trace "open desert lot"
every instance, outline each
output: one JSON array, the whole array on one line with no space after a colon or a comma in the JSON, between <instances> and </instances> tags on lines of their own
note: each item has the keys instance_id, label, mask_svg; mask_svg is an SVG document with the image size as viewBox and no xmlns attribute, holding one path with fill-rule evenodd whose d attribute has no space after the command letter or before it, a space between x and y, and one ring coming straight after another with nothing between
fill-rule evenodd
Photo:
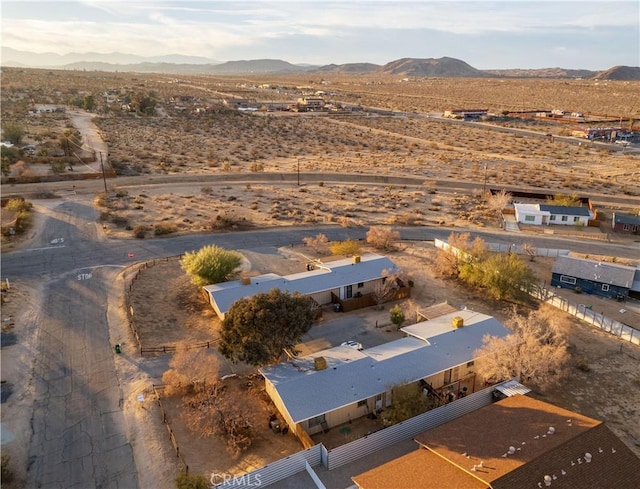
<instances>
[{"instance_id":1,"label":"open desert lot","mask_svg":"<svg viewBox=\"0 0 640 489\"><path fill-rule=\"evenodd\" d=\"M222 438L204 436L186 426L183 399L159 387L172 356L166 353L180 344L216 345L222 322L179 266L177 257L190 243L227 238L259 242L266 233L278 246L238 247L246 274L303 272L310 259L330 258L307 243L286 241L292 235L313 228L312 238L326 230L360 238L373 225L417 233L383 251L361 241L366 250L388 255L413 281L411 298L401 304L409 312L445 301L506 320L514 304L491 299L435 272L438 252L429 233L484 233L509 248L548 242L561 249L581 248L582 257L597 247L601 260L636 266L640 263L639 236L615 234L610 223L614 211L640 213L640 83L589 79L440 78L332 74L224 76L154 74L6 68L0 73L2 126L24 131L17 159L3 166L2 197L23 197L34 204L31 227L23 236L3 235L3 258L19 256L29 267L29 278L12 282L13 294L3 308L3 334L21 347L15 370L44 353L58 366L58 351L38 336L41 328L52 337L72 327L69 362L87 367L87 380L98 375L117 415L123 415L120 449L132 450L140 488L152 481L160 488L174 487L174 476L184 469L161 421L168 415L181 456L191 472L242 474L302 449L293 433L274 434L266 422L276 409L265 393L263 381L255 368L227 362L215 348L221 375L234 374L221 389L251 411L250 424L256 427L254 443L243 456L226 452ZM532 395L604 421L636 454L640 453L638 347L568 316L569 375L559 387ZM560 198L589 198L597 213L589 226L522 226L519 232L508 227L500 192L538 192ZM573 137L581 122L510 116L510 112L552 110L591 114L622 128L626 145ZM389 321L389 305L342 314L327 306L321 325L342 317L361 323L360 340L366 348L401 336ZM634 327L640 327L640 306L602 299L561 289L554 293ZM28 374L9 379L11 412L23 412L21 426L48 425L55 404L41 403L31 421ZM527 262L544 288L550 279L554 258L538 257ZM278 110L319 92L330 110ZM454 108L486 109L490 114L478 120L452 120L441 116ZM25 480L28 456L41 448L21 448L14 457L26 467L17 470L20 481ZM60 376L65 383L70 370L60 359ZM3 208L3 227L17 218ZM308 352L316 344L303 338L301 348ZM72 415L60 421L74 427ZM59 317L46 311L60 306ZM161 394L163 409L158 405L155 390ZM15 258L12 271L24 266ZM96 374L94 359L104 370Z\"/></svg>"}]
</instances>

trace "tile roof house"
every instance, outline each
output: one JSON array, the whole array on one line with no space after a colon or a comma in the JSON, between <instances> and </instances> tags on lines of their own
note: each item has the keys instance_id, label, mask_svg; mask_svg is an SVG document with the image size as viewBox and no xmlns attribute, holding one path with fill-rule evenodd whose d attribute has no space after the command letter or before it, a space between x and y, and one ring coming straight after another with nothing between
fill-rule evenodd
<instances>
[{"instance_id":1,"label":"tile roof house","mask_svg":"<svg viewBox=\"0 0 640 489\"><path fill-rule=\"evenodd\" d=\"M601 422L527 396L516 395L497 402L418 435L414 440L421 446L418 450L352 478L359 489L379 489L393 487L431 489L451 488L470 489L554 488L559 489L609 488L622 489L637 488L640 480L640 459Z\"/></svg>"},{"instance_id":2,"label":"tile roof house","mask_svg":"<svg viewBox=\"0 0 640 489\"><path fill-rule=\"evenodd\" d=\"M551 286L572 289L578 289L583 292L611 298L627 297L633 289L640 293L640 281L634 282L636 275L640 276L640 270L633 267L612 263L560 255L555 261L552 270Z\"/></svg>"},{"instance_id":3,"label":"tile roof house","mask_svg":"<svg viewBox=\"0 0 640 489\"><path fill-rule=\"evenodd\" d=\"M594 219L594 212L587 207L574 207L540 204L515 203L514 205L516 220L518 223L534 225L578 225L587 226L590 219Z\"/></svg>"},{"instance_id":4,"label":"tile roof house","mask_svg":"<svg viewBox=\"0 0 640 489\"><path fill-rule=\"evenodd\" d=\"M296 292L311 297L320 305L332 304L332 295L341 300L350 298L357 294L365 294L373 292L377 284L384 280L384 276L399 272L398 267L386 257L372 253L366 253L361 256L324 263L314 263L314 269L299 273L283 276L272 273L264 274L245 279L208 285L203 288L211 305L222 320L231 306L239 299L270 291L275 288L292 293Z\"/></svg>"},{"instance_id":5,"label":"tile roof house","mask_svg":"<svg viewBox=\"0 0 640 489\"><path fill-rule=\"evenodd\" d=\"M300 429L312 434L366 415L391 404L392 388L403 383L426 382L434 389L456 382L468 381L471 394L474 386L473 362L476 350L482 346L484 335L507 337L511 332L493 317L468 310L462 310L402 329L410 336L361 351L345 346L336 347L262 369L266 391L293 432L298 433ZM455 316L463 317L464 327L455 328L452 324Z\"/></svg>"}]
</instances>

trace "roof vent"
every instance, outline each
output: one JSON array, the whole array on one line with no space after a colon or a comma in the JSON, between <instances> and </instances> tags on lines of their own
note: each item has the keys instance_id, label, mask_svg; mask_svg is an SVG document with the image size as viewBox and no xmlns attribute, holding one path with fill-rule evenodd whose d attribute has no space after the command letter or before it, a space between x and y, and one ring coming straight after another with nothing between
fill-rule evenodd
<instances>
[{"instance_id":1,"label":"roof vent","mask_svg":"<svg viewBox=\"0 0 640 489\"><path fill-rule=\"evenodd\" d=\"M592 459L592 455L588 452L586 454L585 452L584 458L587 463L590 463Z\"/></svg>"},{"instance_id":2,"label":"roof vent","mask_svg":"<svg viewBox=\"0 0 640 489\"><path fill-rule=\"evenodd\" d=\"M327 368L327 362L325 357L318 357L314 358L314 369L318 371L323 370Z\"/></svg>"},{"instance_id":3,"label":"roof vent","mask_svg":"<svg viewBox=\"0 0 640 489\"><path fill-rule=\"evenodd\" d=\"M510 446L508 450L508 452L511 456L512 455L514 454L516 450L514 446Z\"/></svg>"},{"instance_id":4,"label":"roof vent","mask_svg":"<svg viewBox=\"0 0 640 489\"><path fill-rule=\"evenodd\" d=\"M454 316L452 320L452 326L457 329L458 328L462 328L464 324L464 319L460 316Z\"/></svg>"},{"instance_id":5,"label":"roof vent","mask_svg":"<svg viewBox=\"0 0 640 489\"><path fill-rule=\"evenodd\" d=\"M547 433L549 435L553 435L555 432L555 428L553 427L549 427Z\"/></svg>"},{"instance_id":6,"label":"roof vent","mask_svg":"<svg viewBox=\"0 0 640 489\"><path fill-rule=\"evenodd\" d=\"M545 475L544 478L544 483L546 487L551 486L552 478L550 475Z\"/></svg>"}]
</instances>

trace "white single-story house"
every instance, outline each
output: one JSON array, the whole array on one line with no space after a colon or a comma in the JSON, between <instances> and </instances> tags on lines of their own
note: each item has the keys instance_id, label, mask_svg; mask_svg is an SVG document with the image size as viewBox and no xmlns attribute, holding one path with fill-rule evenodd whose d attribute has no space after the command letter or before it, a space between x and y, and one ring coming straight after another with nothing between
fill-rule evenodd
<instances>
[{"instance_id":1,"label":"white single-story house","mask_svg":"<svg viewBox=\"0 0 640 489\"><path fill-rule=\"evenodd\" d=\"M393 388L402 384L419 382L433 390L467 381L472 391L475 378L473 363L476 350L482 346L484 335L507 337L511 332L494 317L469 310L462 310L401 329L410 336L360 351L347 346L340 346L260 369L265 381L266 391L293 432L313 434L372 413L391 405ZM454 319L458 316L463 319L463 327L454 327Z\"/></svg>"},{"instance_id":2,"label":"white single-story house","mask_svg":"<svg viewBox=\"0 0 640 489\"><path fill-rule=\"evenodd\" d=\"M272 273L264 274L240 280L218 283L205 286L204 290L211 305L221 319L237 300L267 292L275 288L291 293L297 292L313 298L318 305L332 304L332 294L340 300L372 293L379 282L385 281L385 277L399 272L398 268L389 258L373 253L368 253L360 256L323 263L315 261L310 269L304 272L283 276Z\"/></svg>"},{"instance_id":3,"label":"white single-story house","mask_svg":"<svg viewBox=\"0 0 640 489\"><path fill-rule=\"evenodd\" d=\"M516 220L518 223L534 225L570 225L587 226L590 219L594 219L594 212L587 207L575 207L540 204L536 204L516 203L514 204Z\"/></svg>"}]
</instances>

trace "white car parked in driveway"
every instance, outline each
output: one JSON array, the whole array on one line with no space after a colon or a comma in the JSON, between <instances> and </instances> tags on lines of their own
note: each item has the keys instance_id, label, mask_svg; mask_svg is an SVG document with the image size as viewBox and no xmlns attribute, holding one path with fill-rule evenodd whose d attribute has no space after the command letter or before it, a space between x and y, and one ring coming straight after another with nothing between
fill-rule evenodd
<instances>
[{"instance_id":1,"label":"white car parked in driveway","mask_svg":"<svg viewBox=\"0 0 640 489\"><path fill-rule=\"evenodd\" d=\"M351 340L341 343L341 346L347 346L355 349L362 352L363 348L361 344L361 343Z\"/></svg>"}]
</instances>

